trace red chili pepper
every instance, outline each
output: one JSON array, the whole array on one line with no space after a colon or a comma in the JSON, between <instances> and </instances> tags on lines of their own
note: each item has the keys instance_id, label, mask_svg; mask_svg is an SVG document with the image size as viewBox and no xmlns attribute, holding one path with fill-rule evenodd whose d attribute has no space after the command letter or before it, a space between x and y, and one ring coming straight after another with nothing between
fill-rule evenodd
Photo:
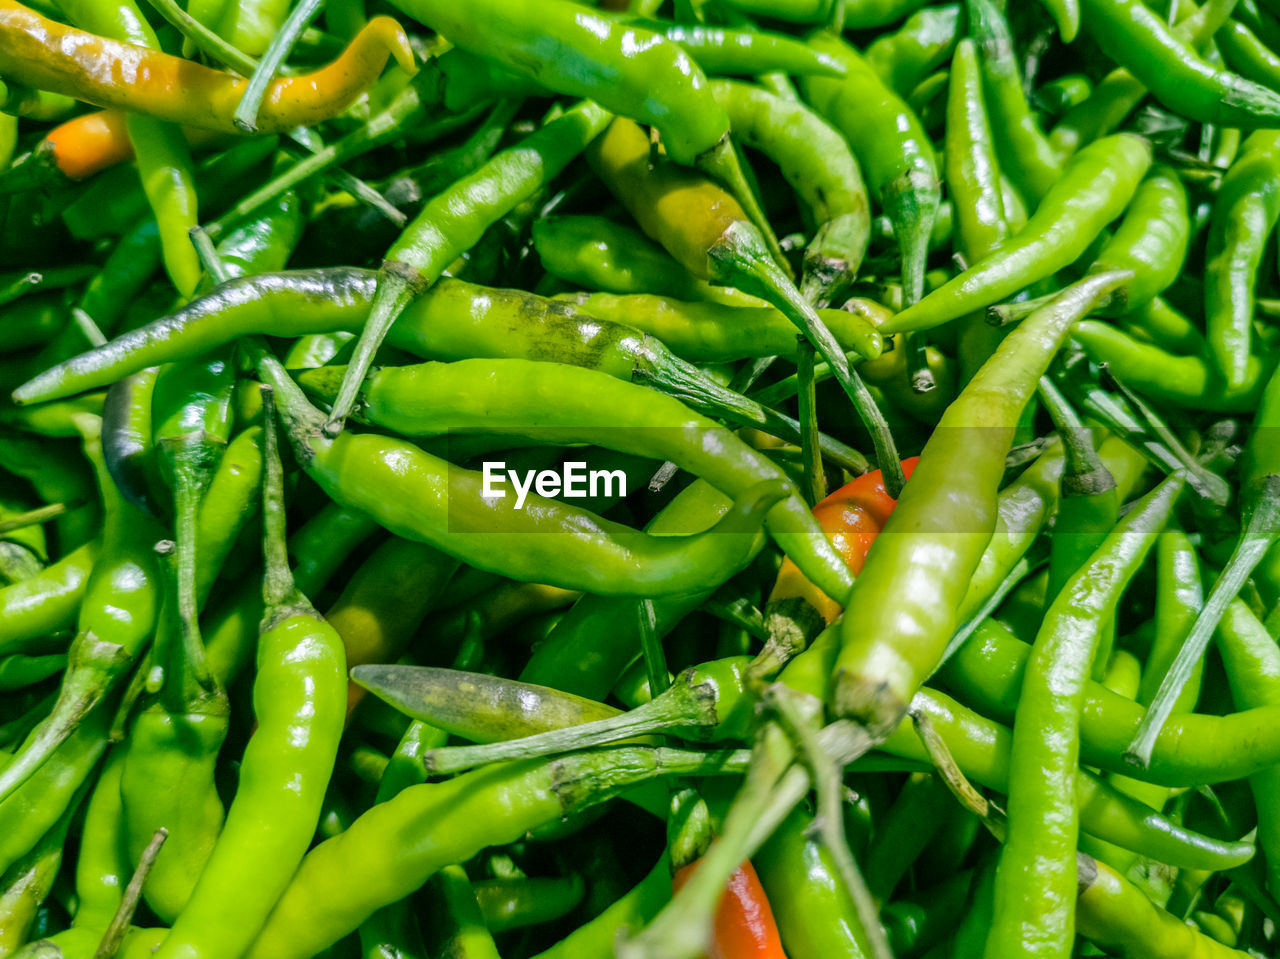
<instances>
[{"instance_id":1,"label":"red chili pepper","mask_svg":"<svg viewBox=\"0 0 1280 959\"><path fill-rule=\"evenodd\" d=\"M731 877L716 912L712 947L707 954L707 959L786 959L771 908L753 866L747 860ZM673 876L673 891L678 891L697 867L698 860L679 869Z\"/></svg>"},{"instance_id":2,"label":"red chili pepper","mask_svg":"<svg viewBox=\"0 0 1280 959\"><path fill-rule=\"evenodd\" d=\"M858 477L825 498L814 507L812 512L854 574L861 572L867 552L898 502L886 492L881 471L876 470ZM810 582L789 559L784 558L769 602L797 597L806 598L829 624L838 616L842 607ZM902 461L903 474L909 479L919 456Z\"/></svg>"}]
</instances>

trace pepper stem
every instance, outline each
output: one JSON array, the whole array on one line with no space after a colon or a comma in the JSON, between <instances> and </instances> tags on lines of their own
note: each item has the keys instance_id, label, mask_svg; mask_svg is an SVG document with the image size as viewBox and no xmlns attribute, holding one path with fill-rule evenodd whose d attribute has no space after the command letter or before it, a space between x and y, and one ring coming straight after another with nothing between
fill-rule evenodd
<instances>
[{"instance_id":1,"label":"pepper stem","mask_svg":"<svg viewBox=\"0 0 1280 959\"><path fill-rule=\"evenodd\" d=\"M717 699L709 686L691 686L686 672L671 687L647 703L613 717L506 741L480 745L452 747L429 751L424 756L424 765L432 774L451 773L493 762L526 759L595 747L651 734L674 727L713 727L717 721Z\"/></svg>"},{"instance_id":2,"label":"pepper stem","mask_svg":"<svg viewBox=\"0 0 1280 959\"><path fill-rule=\"evenodd\" d=\"M280 67L303 32L324 6L324 0L300 0L276 33L267 49L258 62L233 116L234 125L244 133L251 134L256 132L257 116L268 87Z\"/></svg>"},{"instance_id":3,"label":"pepper stem","mask_svg":"<svg viewBox=\"0 0 1280 959\"><path fill-rule=\"evenodd\" d=\"M798 422L749 398L722 386L696 367L668 353L659 353L647 365L637 366L632 378L679 400L706 415L760 430L798 445L801 441L802 429ZM827 459L856 475L867 472L873 467L863 454L824 434L819 434L819 446Z\"/></svg>"},{"instance_id":4,"label":"pepper stem","mask_svg":"<svg viewBox=\"0 0 1280 959\"><path fill-rule=\"evenodd\" d=\"M898 498L905 481L900 460L889 426L863 381L852 368L842 348L816 312L764 250L759 233L748 224L740 221L730 226L709 254L720 278L749 293L761 296L777 308L801 330L826 361L872 437L878 464L884 475L886 488L891 497Z\"/></svg>"},{"instance_id":5,"label":"pepper stem","mask_svg":"<svg viewBox=\"0 0 1280 959\"><path fill-rule=\"evenodd\" d=\"M94 954L93 959L113 959L122 944L141 897L143 887L167 838L168 830L162 827L155 832L142 854L115 913Z\"/></svg>"},{"instance_id":6,"label":"pepper stem","mask_svg":"<svg viewBox=\"0 0 1280 959\"><path fill-rule=\"evenodd\" d=\"M387 333L394 322L414 298L415 292L407 272L409 268L398 264L385 264L379 272L377 287L369 316L361 332L324 429L326 435L333 437L340 433L346 419L354 408L360 388Z\"/></svg>"},{"instance_id":7,"label":"pepper stem","mask_svg":"<svg viewBox=\"0 0 1280 959\"><path fill-rule=\"evenodd\" d=\"M698 158L696 166L717 180L730 192L759 232L770 257L780 270L787 271L785 256L768 220L758 202L754 191L748 181L738 152L730 136L726 134L717 145Z\"/></svg>"},{"instance_id":8,"label":"pepper stem","mask_svg":"<svg viewBox=\"0 0 1280 959\"><path fill-rule=\"evenodd\" d=\"M284 501L284 480L276 426L275 391L271 385L263 383L260 387L263 415L263 550L265 562L265 573L263 583L263 600L268 615L281 607L294 604L301 598L294 581L288 558L286 511Z\"/></svg>"},{"instance_id":9,"label":"pepper stem","mask_svg":"<svg viewBox=\"0 0 1280 959\"><path fill-rule=\"evenodd\" d=\"M1252 572L1280 536L1280 473L1270 473L1246 493L1244 512L1245 527L1234 550L1220 574L1148 709L1125 755L1128 761L1144 768L1149 766L1157 738L1176 706L1183 689L1203 656L1212 635L1230 602L1237 596Z\"/></svg>"},{"instance_id":10,"label":"pepper stem","mask_svg":"<svg viewBox=\"0 0 1280 959\"><path fill-rule=\"evenodd\" d=\"M1062 481L1064 495L1090 495L1114 488L1116 483L1094 447L1091 430L1085 426L1072 406L1047 376L1041 376L1038 387L1038 392L1063 443L1065 465Z\"/></svg>"}]
</instances>

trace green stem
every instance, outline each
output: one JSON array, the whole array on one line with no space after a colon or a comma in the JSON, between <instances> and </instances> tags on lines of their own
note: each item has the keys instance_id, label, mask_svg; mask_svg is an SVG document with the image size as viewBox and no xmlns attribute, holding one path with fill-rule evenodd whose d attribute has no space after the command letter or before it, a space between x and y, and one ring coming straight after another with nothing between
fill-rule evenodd
<instances>
[{"instance_id":1,"label":"green stem","mask_svg":"<svg viewBox=\"0 0 1280 959\"><path fill-rule=\"evenodd\" d=\"M759 234L748 224L740 222L730 227L709 255L724 277L746 292L762 296L783 313L801 330L827 362L872 437L877 463L883 473L887 492L895 499L905 482L897 449L887 422L862 380L852 368L842 348L816 312L777 265L761 250Z\"/></svg>"},{"instance_id":2,"label":"green stem","mask_svg":"<svg viewBox=\"0 0 1280 959\"><path fill-rule=\"evenodd\" d=\"M214 60L246 77L252 76L258 66L258 61L238 49L186 12L173 0L148 0L151 6L185 38Z\"/></svg>"},{"instance_id":3,"label":"green stem","mask_svg":"<svg viewBox=\"0 0 1280 959\"><path fill-rule=\"evenodd\" d=\"M125 890L120 904L94 954L93 959L113 959L124 939L141 897L142 889L168 835L167 829L161 827L154 835L142 854L135 870Z\"/></svg>"},{"instance_id":4,"label":"green stem","mask_svg":"<svg viewBox=\"0 0 1280 959\"><path fill-rule=\"evenodd\" d=\"M5 535L27 527L48 522L68 512L70 508L67 503L53 503L12 516L0 522L0 535Z\"/></svg>"},{"instance_id":5,"label":"green stem","mask_svg":"<svg viewBox=\"0 0 1280 959\"><path fill-rule=\"evenodd\" d=\"M665 652L656 622L656 613L652 599L644 598L637 604L637 611L641 648L646 668L651 699L651 704L664 696L671 687Z\"/></svg>"},{"instance_id":6,"label":"green stem","mask_svg":"<svg viewBox=\"0 0 1280 959\"><path fill-rule=\"evenodd\" d=\"M810 508L822 500L826 493L826 485L822 467L817 416L814 378L815 352L811 343L803 336L798 336L797 352L798 410L801 427L801 447L805 478L805 492Z\"/></svg>"},{"instance_id":7,"label":"green stem","mask_svg":"<svg viewBox=\"0 0 1280 959\"><path fill-rule=\"evenodd\" d=\"M263 511L262 516L265 569L263 581L263 600L267 611L298 603L301 596L295 585L288 558L286 511L284 500L284 480L278 440L275 403L275 389L264 383L260 387L262 403L263 437Z\"/></svg>"},{"instance_id":8,"label":"green stem","mask_svg":"<svg viewBox=\"0 0 1280 959\"><path fill-rule=\"evenodd\" d=\"M255 133L257 116L263 99L270 83L302 33L323 7L325 0L300 0L278 31L252 73L244 94L234 114L233 121L237 128L248 134Z\"/></svg>"},{"instance_id":9,"label":"green stem","mask_svg":"<svg viewBox=\"0 0 1280 959\"><path fill-rule=\"evenodd\" d=\"M415 292L409 276L402 272L384 269L379 272L378 282L369 317L362 330L345 372L325 427L326 435L337 436L355 405L359 391L381 344L391 326L414 298Z\"/></svg>"},{"instance_id":10,"label":"green stem","mask_svg":"<svg viewBox=\"0 0 1280 959\"><path fill-rule=\"evenodd\" d=\"M717 722L715 698L683 682L678 682L648 702L616 716L511 740L481 745L453 747L433 750L425 755L424 764L434 774L451 773L493 762L533 758L590 748L648 735L674 727L713 727Z\"/></svg>"}]
</instances>

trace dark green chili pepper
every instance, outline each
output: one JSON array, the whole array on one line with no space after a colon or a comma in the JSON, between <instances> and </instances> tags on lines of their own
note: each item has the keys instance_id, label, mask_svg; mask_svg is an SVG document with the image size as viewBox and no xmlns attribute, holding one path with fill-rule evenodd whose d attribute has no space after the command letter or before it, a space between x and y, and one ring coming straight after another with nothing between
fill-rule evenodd
<instances>
[{"instance_id":1,"label":"dark green chili pepper","mask_svg":"<svg viewBox=\"0 0 1280 959\"><path fill-rule=\"evenodd\" d=\"M998 487L1019 415L1071 326L1098 298L1123 279L1124 273L1087 279L1065 291L1052 305L1025 321L1003 343L944 414L884 531L911 530L911 536L880 535L847 601L842 648L832 702L839 714L856 718L883 732L894 727L916 690L939 663L955 629L957 611L995 529Z\"/></svg>"},{"instance_id":2,"label":"dark green chili pepper","mask_svg":"<svg viewBox=\"0 0 1280 959\"><path fill-rule=\"evenodd\" d=\"M157 483L152 424L152 403L159 367L148 367L120 378L108 388L102 415L102 442L105 465L117 489L127 501L149 513L154 513L151 489Z\"/></svg>"},{"instance_id":3,"label":"dark green chili pepper","mask_svg":"<svg viewBox=\"0 0 1280 959\"><path fill-rule=\"evenodd\" d=\"M1085 685L1104 623L1169 517L1185 482L1179 477L1170 477L1139 503L1105 539L1082 568L1073 574L1049 607L1025 668L1012 744L1009 796L1009 825L996 876L995 910L988 938L989 951L1017 942L1024 950L1069 957L1074 941L1074 894L1079 821L1073 795L1063 787L1075 775L1078 758L1079 716L1085 695Z\"/></svg>"},{"instance_id":4,"label":"dark green chili pepper","mask_svg":"<svg viewBox=\"0 0 1280 959\"><path fill-rule=\"evenodd\" d=\"M1002 165L1024 197L1034 206L1046 195L1062 175L1062 163L1049 140L1040 129L1038 121L1028 102L1017 62L1012 33L999 7L991 0L968 0L967 7L970 29L980 51L985 96L991 111L996 142L1003 149Z\"/></svg>"},{"instance_id":5,"label":"dark green chili pepper","mask_svg":"<svg viewBox=\"0 0 1280 959\"><path fill-rule=\"evenodd\" d=\"M146 646L154 631L161 594L154 545L159 538L155 525L118 495L102 460L98 420L87 417L81 421L85 442L85 452L97 471L104 507L103 554L88 577L77 625L77 635L70 647L69 664L53 708L0 773L0 801L9 796L51 757L88 713L96 708L126 674Z\"/></svg>"},{"instance_id":6,"label":"dark green chili pepper","mask_svg":"<svg viewBox=\"0 0 1280 959\"><path fill-rule=\"evenodd\" d=\"M78 444L52 442L42 438L0 431L0 461L7 472L27 479L45 503L86 504L87 508L70 510L56 518L55 525L58 547L64 553L89 541L96 532L100 515L96 507L97 499L92 471L79 453Z\"/></svg>"},{"instance_id":7,"label":"dark green chili pepper","mask_svg":"<svg viewBox=\"0 0 1280 959\"><path fill-rule=\"evenodd\" d=\"M556 944L538 954L533 959L582 959L609 956L620 933L636 932L653 918L671 898L671 873L669 860L664 850L664 855L637 885L602 912ZM777 900L771 893L770 899L776 913L778 908ZM798 954L795 959L805 959ZM790 938L787 947L792 948Z\"/></svg>"},{"instance_id":8,"label":"dark green chili pepper","mask_svg":"<svg viewBox=\"0 0 1280 959\"><path fill-rule=\"evenodd\" d=\"M936 834L945 824L945 814L954 800L945 783L931 772L910 774L892 804L876 821L874 834L860 857L860 865L869 891L878 901L887 903L898 885Z\"/></svg>"},{"instance_id":9,"label":"dark green chili pepper","mask_svg":"<svg viewBox=\"0 0 1280 959\"><path fill-rule=\"evenodd\" d=\"M1205 275L1205 311L1208 341L1215 365L1222 374L1229 390L1241 390L1250 379L1249 363L1252 332L1254 288L1266 240L1280 215L1280 134L1264 131L1250 135L1223 181L1216 198L1210 228Z\"/></svg>"},{"instance_id":10,"label":"dark green chili pepper","mask_svg":"<svg viewBox=\"0 0 1280 959\"><path fill-rule=\"evenodd\" d=\"M510 497L484 499L480 474L454 467L408 444L370 434L340 435L331 441L316 430L319 414L307 402L273 357L259 360L260 371L277 390L298 457L309 474L336 500L363 510L397 535L436 546L468 563L520 579L616 595L640 595L687 592L718 585L744 565L754 548L751 532L763 513L786 491L772 482L754 488L708 535L664 542L606 521L570 505L555 505L540 496L529 496L530 510L515 507ZM511 551L495 531L514 533L521 531L544 533L524 540L522 551ZM741 535L725 536L730 529Z\"/></svg>"},{"instance_id":11,"label":"dark green chili pepper","mask_svg":"<svg viewBox=\"0 0 1280 959\"><path fill-rule=\"evenodd\" d=\"M1271 126L1280 120L1280 94L1237 75L1211 66L1182 41L1161 17L1139 0L1082 0L1086 23L1091 34L1107 55L1126 68L1168 108L1199 122L1248 129Z\"/></svg>"},{"instance_id":12,"label":"dark green chili pepper","mask_svg":"<svg viewBox=\"0 0 1280 959\"><path fill-rule=\"evenodd\" d=\"M1128 204L1151 163L1151 149L1145 140L1123 133L1091 144L1074 156L1053 188L1048 192L1025 227L998 249L895 317L887 327L893 331L927 329L998 302L1074 262L1109 222L1119 215Z\"/></svg>"},{"instance_id":13,"label":"dark green chili pepper","mask_svg":"<svg viewBox=\"0 0 1280 959\"><path fill-rule=\"evenodd\" d=\"M772 535L803 572L831 596L844 595L853 582L845 561L826 544L825 537L799 493L780 470L730 432L693 413L677 401L599 373L563 365L513 360L472 360L377 369L367 381L360 395L360 413L367 421L405 436L481 433L503 433L526 438L538 444L588 443L675 463L737 498L755 483L766 481L781 482L790 491L788 497L770 510L766 524ZM315 387L322 396L333 396L333 377L346 375L340 368L326 367L301 377L301 385Z\"/></svg>"},{"instance_id":14,"label":"dark green chili pepper","mask_svg":"<svg viewBox=\"0 0 1280 959\"><path fill-rule=\"evenodd\" d=\"M8 352L43 345L56 337L66 324L66 315L62 296L46 294L24 298L4 308L4 323L0 328L0 347Z\"/></svg>"},{"instance_id":15,"label":"dark green chili pepper","mask_svg":"<svg viewBox=\"0 0 1280 959\"><path fill-rule=\"evenodd\" d=\"M585 889L582 877L576 873L567 877L557 878L489 879L474 883L474 893L484 923L491 932L498 933L552 921L565 915L575 908L582 899Z\"/></svg>"},{"instance_id":16,"label":"dark green chili pepper","mask_svg":"<svg viewBox=\"0 0 1280 959\"><path fill-rule=\"evenodd\" d=\"M13 691L23 689L60 673L67 667L67 656L63 654L53 654L41 656L27 656L20 653L0 659L0 691Z\"/></svg>"},{"instance_id":17,"label":"dark green chili pepper","mask_svg":"<svg viewBox=\"0 0 1280 959\"><path fill-rule=\"evenodd\" d=\"M940 200L939 172L930 139L908 106L879 77L872 66L848 44L827 32L811 35L809 44L840 59L848 67L848 75L843 79L807 78L803 84L805 93L819 113L827 117L849 142L893 226L901 254L903 285L907 303L915 303L923 294L928 242Z\"/></svg>"},{"instance_id":18,"label":"dark green chili pepper","mask_svg":"<svg viewBox=\"0 0 1280 959\"><path fill-rule=\"evenodd\" d=\"M715 81L711 87L730 118L735 133L744 144L760 150L773 160L804 201L817 228L805 252L801 291L809 302L825 307L834 294L855 280L869 242L870 224L869 202L858 163L839 132L799 101L783 99L759 87L728 81Z\"/></svg>"}]
</instances>

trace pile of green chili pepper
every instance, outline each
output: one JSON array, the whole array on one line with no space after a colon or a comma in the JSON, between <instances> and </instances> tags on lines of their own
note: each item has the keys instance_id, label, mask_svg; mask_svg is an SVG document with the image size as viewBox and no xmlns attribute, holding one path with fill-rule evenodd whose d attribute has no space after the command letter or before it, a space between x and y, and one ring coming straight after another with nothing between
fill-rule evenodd
<instances>
[{"instance_id":1,"label":"pile of green chili pepper","mask_svg":"<svg viewBox=\"0 0 1280 959\"><path fill-rule=\"evenodd\" d=\"M1280 0L145 0L0 1L0 959L1226 959L1280 954Z\"/></svg>"}]
</instances>

